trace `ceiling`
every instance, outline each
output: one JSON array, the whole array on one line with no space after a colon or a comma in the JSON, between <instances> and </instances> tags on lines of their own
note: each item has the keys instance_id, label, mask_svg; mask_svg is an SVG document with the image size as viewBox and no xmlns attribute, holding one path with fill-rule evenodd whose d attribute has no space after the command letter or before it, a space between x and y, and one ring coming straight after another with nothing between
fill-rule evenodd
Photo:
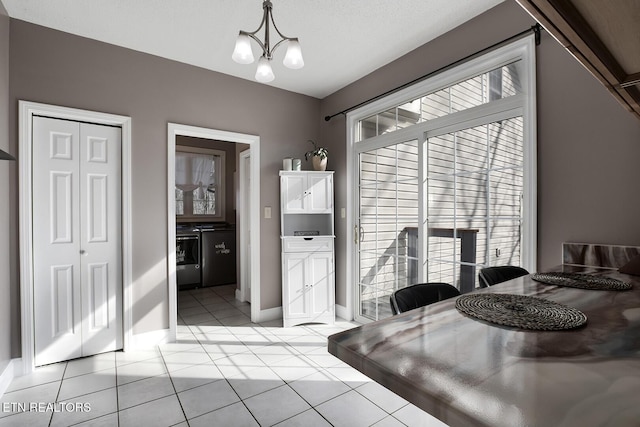
<instances>
[{"instance_id":1,"label":"ceiling","mask_svg":"<svg viewBox=\"0 0 640 427\"><path fill-rule=\"evenodd\" d=\"M541 0L516 0L526 10L608 89L613 96L626 108L640 118L640 25L640 1L635 0Z\"/></svg>"},{"instance_id":2,"label":"ceiling","mask_svg":"<svg viewBox=\"0 0 640 427\"><path fill-rule=\"evenodd\" d=\"M321 99L494 6L504 0L272 0L274 19L280 31L288 37L299 37L306 66L299 70L286 69L281 63L286 49L276 50L273 67L276 78L269 85ZM1 0L10 17L93 39L254 81L255 64L243 65L233 62L231 56L239 30L254 31L262 19L262 0ZM279 39L272 34L272 45ZM253 55L259 57L256 44Z\"/></svg>"}]
</instances>

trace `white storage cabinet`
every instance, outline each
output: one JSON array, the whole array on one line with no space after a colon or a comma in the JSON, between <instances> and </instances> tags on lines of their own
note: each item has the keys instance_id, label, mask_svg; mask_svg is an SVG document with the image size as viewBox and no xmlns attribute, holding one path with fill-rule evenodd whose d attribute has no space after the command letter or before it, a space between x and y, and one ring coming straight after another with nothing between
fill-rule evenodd
<instances>
[{"instance_id":1,"label":"white storage cabinet","mask_svg":"<svg viewBox=\"0 0 640 427\"><path fill-rule=\"evenodd\" d=\"M335 284L333 172L297 171L280 171L281 195L281 225L283 292L283 323L285 328L305 323L322 323L333 324L335 320Z\"/></svg>"}]
</instances>

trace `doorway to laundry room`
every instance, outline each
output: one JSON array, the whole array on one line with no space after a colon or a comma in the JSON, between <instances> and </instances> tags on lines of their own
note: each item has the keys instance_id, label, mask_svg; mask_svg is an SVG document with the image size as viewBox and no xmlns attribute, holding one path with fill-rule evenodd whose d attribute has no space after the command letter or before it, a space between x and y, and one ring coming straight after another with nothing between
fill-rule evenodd
<instances>
[{"instance_id":1,"label":"doorway to laundry room","mask_svg":"<svg viewBox=\"0 0 640 427\"><path fill-rule=\"evenodd\" d=\"M259 256L254 254L251 231L260 227L253 227L252 208L252 190L249 184L256 172L250 166L250 159L256 149L250 138L238 138L236 134L178 125L173 125L181 128L174 130L173 142L169 148L169 192L169 225L170 229L169 256L170 268L176 269L170 276L170 294L176 297L170 299L170 329L175 333L178 325L199 326L204 329L219 326L237 326L249 324L259 308L250 304L252 294L257 290L251 283Z\"/></svg>"}]
</instances>

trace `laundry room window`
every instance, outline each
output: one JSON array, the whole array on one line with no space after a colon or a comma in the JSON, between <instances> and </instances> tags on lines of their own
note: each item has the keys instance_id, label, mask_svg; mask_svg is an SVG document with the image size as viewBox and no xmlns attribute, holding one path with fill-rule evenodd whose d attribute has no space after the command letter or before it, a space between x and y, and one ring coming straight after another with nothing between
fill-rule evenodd
<instances>
[{"instance_id":1,"label":"laundry room window","mask_svg":"<svg viewBox=\"0 0 640 427\"><path fill-rule=\"evenodd\" d=\"M177 219L186 221L195 220L224 221L225 206L224 201L224 176L225 155L224 151L182 146L178 146L176 150L175 163L175 185L176 213Z\"/></svg>"}]
</instances>

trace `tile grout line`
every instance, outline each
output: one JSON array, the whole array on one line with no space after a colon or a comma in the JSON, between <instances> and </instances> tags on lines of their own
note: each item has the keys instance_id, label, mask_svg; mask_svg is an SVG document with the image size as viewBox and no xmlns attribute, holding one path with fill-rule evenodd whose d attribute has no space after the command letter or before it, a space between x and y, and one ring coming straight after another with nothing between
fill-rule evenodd
<instances>
[{"instance_id":1,"label":"tile grout line","mask_svg":"<svg viewBox=\"0 0 640 427\"><path fill-rule=\"evenodd\" d=\"M375 402L363 394L358 391L358 389L364 386L364 384L352 389L354 391L371 403L375 406L377 407L387 414L383 419L387 418L387 416L391 416L399 422L404 425L404 423L399 420L395 417L392 415L410 404L409 402L406 402L406 404L392 412L387 411ZM386 387L385 388L385 390L389 390ZM381 419L377 422L382 421ZM373 382L376 384L378 383Z\"/></svg>"},{"instance_id":2,"label":"tile grout line","mask_svg":"<svg viewBox=\"0 0 640 427\"><path fill-rule=\"evenodd\" d=\"M260 424L255 416L247 406L244 401L233 387L225 376L224 378L223 378L232 391L233 391L239 400L239 401L251 415L258 425L260 425ZM213 365L217 367L217 365L215 361L203 346L202 342L198 339L197 340L198 342L203 351L207 354ZM196 418L217 411L226 407L228 407L239 402L235 402L233 403L216 409L200 415L197 417L193 417ZM189 425L189 421L186 417L186 413L185 415L185 420L186 418ZM238 342L240 342L244 345L242 341L238 339ZM200 300L196 298L196 299L200 304ZM212 312L211 315L215 317L215 316ZM235 336L231 331L231 333L235 338ZM233 356L231 355L230 355L226 357ZM243 354L241 353L236 353L239 354ZM172 379L172 383L173 385L173 381ZM223 327L227 328L226 326ZM224 375L222 372L221 373ZM193 387L196 388L198 387Z\"/></svg>"},{"instance_id":3,"label":"tile grout line","mask_svg":"<svg viewBox=\"0 0 640 427\"><path fill-rule=\"evenodd\" d=\"M104 414L84 420L77 422L69 426L73 426L81 424L103 417L105 417L112 414L116 414L117 422L117 426L119 426L119 411L117 381L117 371L116 352L114 351L109 354L113 354L114 360L114 376L116 386L114 387L115 391L116 399L116 411ZM108 390L113 387L109 387L107 388L98 390L73 397L75 399L92 394ZM103 371L102 369L98 371L94 371L68 378L75 378L93 373ZM65 366L65 374L69 364L67 360L67 366Z\"/></svg>"},{"instance_id":4,"label":"tile grout line","mask_svg":"<svg viewBox=\"0 0 640 427\"><path fill-rule=\"evenodd\" d=\"M224 325L224 320L216 318L215 314L205 307L206 310L214 316L215 320L221 323L221 326L228 330L238 341L249 349L249 352L244 352L229 354L225 357L231 357L237 354L251 354L259 359L263 362L265 367L273 371L274 373L283 383L282 385L256 394L250 397L254 397L268 392L285 385L295 393L312 409L330 425L332 425L318 410L299 394L296 390L292 388L290 384L298 380L303 380L306 376L292 381L288 381L283 378L268 365L265 361L261 359L259 354L255 352L256 348L264 348L272 346L276 347L283 346L288 347L293 350L289 357L285 357L283 360L293 359L294 358L299 359L304 358L304 360L310 367L314 367L319 372L323 371L331 374L325 368L318 363L306 357L306 353L302 352L293 345L289 345L286 340L280 335L272 332L264 326L259 325L261 330L253 329L257 334L265 337L272 336L279 341L268 343L264 345L260 345L255 348L242 340L241 335L252 335L250 334L237 334L233 332L233 326ZM319 331L309 328L303 326L299 336L296 334L294 338L299 338L307 336L318 337L326 340L327 336ZM225 376L225 380L240 400L239 400L252 416L257 423L258 420L247 406L244 399L242 399L231 385ZM344 382L344 381L337 379L348 388L348 390L333 397L327 401L337 398L355 389ZM204 349L203 344L200 338L196 338L199 344L210 357L213 364L217 366L209 353ZM280 423L299 415L309 409L280 421ZM234 308L239 311L237 307L226 301L229 308ZM385 418L391 414L381 408L386 415ZM207 414L222 409L222 408L207 412ZM195 336L195 334L191 328L189 328L191 334ZM195 299L203 306L204 306L196 296ZM370 400L358 393L368 401ZM225 407L231 406L227 404ZM257 369L262 367L255 367ZM379 406L374 404L377 408ZM191 326L185 324L185 326Z\"/></svg>"},{"instance_id":5,"label":"tile grout line","mask_svg":"<svg viewBox=\"0 0 640 427\"><path fill-rule=\"evenodd\" d=\"M183 407L174 383L165 360L164 358L164 354L161 352L164 364L171 382L184 415L187 425L190 425L189 421ZM223 378L232 391L234 392L239 400L255 420L258 422L254 415L244 403L244 401L238 394L226 377ZM213 365L217 367L215 361L203 346L202 342L196 338L197 342L200 347L205 353L209 357L210 361ZM239 402L235 402L197 416L196 418L232 405ZM211 384L220 380L215 380L210 383L204 384L203 385L194 387L189 389L190 390L210 384ZM203 308L208 311L201 302L198 298L194 297ZM209 313L214 317L213 313ZM195 338L195 334L191 333ZM205 362L201 364L205 364L209 362Z\"/></svg>"},{"instance_id":6,"label":"tile grout line","mask_svg":"<svg viewBox=\"0 0 640 427\"><path fill-rule=\"evenodd\" d=\"M168 368L166 361L164 357L164 354L158 346L158 350L160 353L166 372L171 384L174 391L174 394L179 404L185 420L186 421L188 427L190 425L185 411L179 396L172 377ZM162 397L158 398L160 399L165 398L166 396ZM147 403L149 402L145 402L143 403ZM159 399L154 399L157 400Z\"/></svg>"},{"instance_id":7,"label":"tile grout line","mask_svg":"<svg viewBox=\"0 0 640 427\"><path fill-rule=\"evenodd\" d=\"M245 399L241 398L237 391L232 387L225 375L224 379L229 387L231 388L238 398L240 403L242 404L257 424L258 426L262 426L255 415L250 409L245 402ZM230 357L236 354L252 354L264 363L266 367L270 369L268 365L260 358L258 354L254 353L253 349L245 344L239 337L238 338L228 326L223 326L239 341L236 341L240 343L248 348L248 352L244 352L226 355ZM232 405L239 402L234 402L233 404L227 405L223 407L206 413L199 416L202 416ZM212 359L210 354L202 347L202 348L209 356L213 364L216 366L215 360ZM257 394L250 397L254 397L272 390L272 389ZM220 320L215 317L215 314L211 313L216 319L222 323ZM198 343L202 346L202 344L198 338ZM276 343L272 343L265 346L272 345ZM283 380L283 381L286 386L287 382ZM231 304L227 302L227 304L231 306ZM257 367L254 369L258 369L261 367ZM278 376L277 373L273 372Z\"/></svg>"},{"instance_id":8,"label":"tile grout line","mask_svg":"<svg viewBox=\"0 0 640 427\"><path fill-rule=\"evenodd\" d=\"M329 420L325 418L323 414L318 411L316 407L320 405L336 398L342 396L352 390L345 391L344 393L339 394L328 400L319 404L314 406L309 402L293 388L294 387L289 386L290 389L300 397L303 401L309 405L312 410L313 410L329 424L329 425L334 426ZM307 411L308 410L306 410L302 412L286 419L279 422L281 423L285 421L301 414ZM289 385L288 383L285 384ZM312 375L314 374L309 374Z\"/></svg>"},{"instance_id":9,"label":"tile grout line","mask_svg":"<svg viewBox=\"0 0 640 427\"><path fill-rule=\"evenodd\" d=\"M58 402L63 383L65 379L66 369L67 371L68 365L68 361L66 361L60 382L60 385L57 392L54 402ZM54 413L52 413L49 422L49 427L51 427L52 422Z\"/></svg>"},{"instance_id":10,"label":"tile grout line","mask_svg":"<svg viewBox=\"0 0 640 427\"><path fill-rule=\"evenodd\" d=\"M119 394L118 373L118 369L117 356L114 352L115 375L116 391L116 419L117 427L121 426L120 425L120 409Z\"/></svg>"},{"instance_id":11,"label":"tile grout line","mask_svg":"<svg viewBox=\"0 0 640 427\"><path fill-rule=\"evenodd\" d=\"M288 381L275 371L263 361L266 367L273 371L274 373L284 384L251 396L251 398L266 393L282 386L286 386L297 395L310 407L299 413L293 415L282 420L275 424L275 426L302 414L310 409L315 412L330 425L334 425L322 415L316 408L317 407L313 405L292 387L291 384L314 374L310 374L292 381ZM304 354L294 347L285 342L285 346L292 348L297 354L291 354L291 356L281 360L284 361L295 358L298 359L305 356L305 352ZM309 359L310 366L315 368L319 371L324 369L312 360ZM341 396L347 393L353 389L346 384L344 385L350 389L327 400L328 401ZM252 350L251 351L256 357L260 358L261 357ZM309 331L305 327L305 330ZM345 383L340 380L343 384Z\"/></svg>"}]
</instances>

